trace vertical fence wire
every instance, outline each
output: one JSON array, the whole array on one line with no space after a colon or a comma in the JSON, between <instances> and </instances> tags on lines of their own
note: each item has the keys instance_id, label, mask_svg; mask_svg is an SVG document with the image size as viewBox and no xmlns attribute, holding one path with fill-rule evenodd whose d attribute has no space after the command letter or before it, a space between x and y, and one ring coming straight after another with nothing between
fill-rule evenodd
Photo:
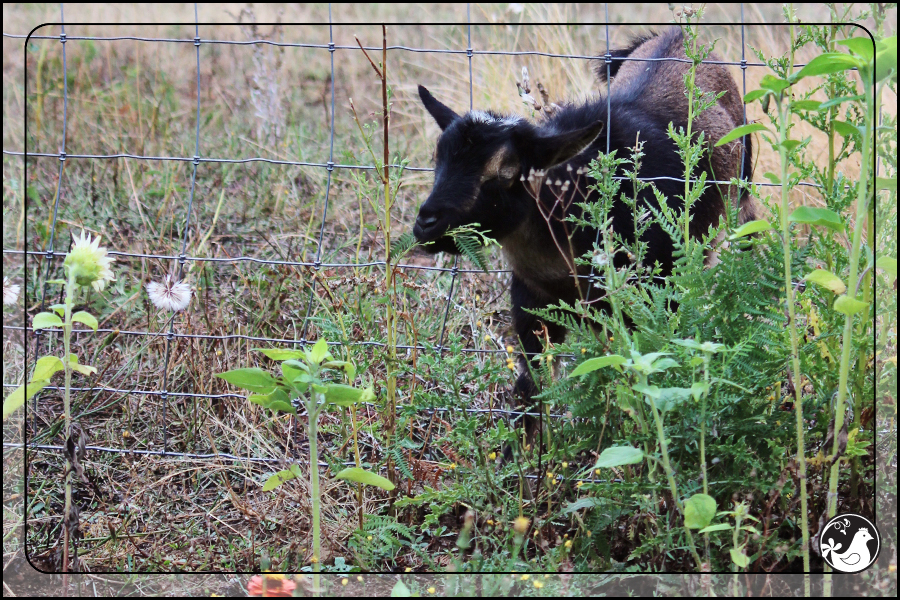
<instances>
[{"instance_id":1,"label":"vertical fence wire","mask_svg":"<svg viewBox=\"0 0 900 600\"><path fill-rule=\"evenodd\" d=\"M443 352L446 327L453 296L455 284L458 272L459 255L455 255L451 275L450 288L447 297L446 304L439 337L437 349L439 353ZM467 48L466 52L468 61L469 81L470 110L473 110L473 67L472 63L473 55L473 51L471 33L471 25L470 4L467 3L466 7L467 19Z\"/></svg>"},{"instance_id":2,"label":"vertical fence wire","mask_svg":"<svg viewBox=\"0 0 900 600\"><path fill-rule=\"evenodd\" d=\"M334 163L335 107L335 82L334 57L335 47L333 35L333 27L331 3L328 7L329 21L329 40L331 91L330 147L327 165L327 177L321 223L315 260L313 268L315 274L311 283L307 306L307 310L305 315L300 338L301 344L306 345L306 335L314 298L318 273L321 267L321 261L327 215ZM390 269L390 264L385 266Z\"/></svg>"},{"instance_id":3,"label":"vertical fence wire","mask_svg":"<svg viewBox=\"0 0 900 600\"><path fill-rule=\"evenodd\" d=\"M745 52L746 48L744 12L744 4L740 3L741 33L741 63L740 65L742 77L742 93L741 100L743 115L742 125L747 125L747 114L746 103L743 101L747 94L747 64ZM743 181L744 177L746 145L745 140L749 140L751 136L747 135L742 140L740 147L740 174L739 181ZM740 199L743 193L739 188L734 204L736 206L730 207L730 212L736 210L739 219L740 213ZM752 161L752 154L750 158Z\"/></svg>"},{"instance_id":4,"label":"vertical fence wire","mask_svg":"<svg viewBox=\"0 0 900 600\"><path fill-rule=\"evenodd\" d=\"M612 59L610 45L609 14L609 3L605 3L604 8L604 23L606 39L606 52L604 57L606 72L606 83L607 121L611 120L612 116L611 107L611 65ZM585 303L589 303L592 289L593 289L595 280L595 265L592 259L590 274L588 278L588 289L585 295ZM611 127L609 122L605 123L606 139L606 154L609 154L611 142ZM601 230L603 228L598 228L595 240L595 247L599 245Z\"/></svg>"},{"instance_id":5,"label":"vertical fence wire","mask_svg":"<svg viewBox=\"0 0 900 600\"><path fill-rule=\"evenodd\" d=\"M197 95L196 108L196 125L195 152L192 162L191 188L190 189L189 202L186 213L180 255L173 260L173 271L177 271L177 281L182 278L186 257L185 253L187 246L191 216L195 194L197 173L200 160L200 133L201 99L200 46L198 5L194 3L195 19L195 32L194 43L196 55L196 91ZM168 376L172 345L175 341L174 328L175 318L178 313L174 313L169 320L169 330L166 336L162 395L160 397L163 402L163 452L167 452L168 436L168 420L167 416L168 400Z\"/></svg>"},{"instance_id":6,"label":"vertical fence wire","mask_svg":"<svg viewBox=\"0 0 900 600\"><path fill-rule=\"evenodd\" d=\"M40 311L43 312L46 306L46 300L51 268L55 254L53 249L54 245L56 224L58 220L60 198L65 168L68 106L68 86L66 50L66 39L64 13L64 4L60 3L60 39L62 54L63 86L63 104L62 137L59 156L58 179L47 246L43 249L46 265L40 303ZM36 432L37 399L41 394L35 394L32 400L32 430ZM37 329L32 332L35 339L35 351L40 344L40 338L44 331ZM25 168L27 171L28 148L27 137L25 138L24 155ZM47 336L48 351L52 348L51 336ZM27 195L27 187L23 183L23 193ZM26 122L27 124L27 101L25 105ZM26 347L26 359L25 363L27 368L27 343ZM25 87L27 93L27 78L26 76Z\"/></svg>"}]
</instances>

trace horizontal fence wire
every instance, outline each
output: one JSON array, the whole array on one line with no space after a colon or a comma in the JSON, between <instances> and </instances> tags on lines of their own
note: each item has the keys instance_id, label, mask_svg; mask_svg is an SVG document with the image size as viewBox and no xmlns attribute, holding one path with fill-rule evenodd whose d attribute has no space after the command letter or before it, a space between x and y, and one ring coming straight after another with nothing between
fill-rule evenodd
<instances>
[{"instance_id":1,"label":"horizontal fence wire","mask_svg":"<svg viewBox=\"0 0 900 600\"><path fill-rule=\"evenodd\" d=\"M359 46L334 44L329 4L329 44L281 42L261 39L243 41L210 39L200 37L200 23L195 4L195 38L174 38L131 36L67 36L61 8L59 25L60 35L27 35L3 33L5 38L37 40L58 40L62 45L63 105L62 141L59 153L33 152L3 149L3 155L60 160L49 241L44 251L2 249L5 256L42 257L47 260L41 306L45 306L47 297L46 286L52 262L67 253L55 248L53 236L57 219L66 160L102 160L175 161L192 163L190 196L185 211L181 253L177 255L130 252L110 250L108 255L125 259L155 259L173 262L173 272L183 273L186 263L247 263L304 268L316 271L323 269L356 269L364 267L388 267L385 261L332 263L320 261L332 175L334 169L375 170L377 165L334 163L334 121L335 83L334 52L341 50L359 51ZM331 123L329 161L323 162L280 160L261 157L237 158L202 156L200 144L201 100L200 47L206 44L221 44L241 46L269 45L284 48L322 49L331 55ZM194 156L148 156L125 152L110 154L67 154L65 144L68 100L65 44L71 41L115 42L125 40L155 43L194 44L196 51L196 143ZM203 164L245 164L258 162L277 165L319 168L328 170L316 261L269 260L251 256L220 257L188 256L186 252L198 165ZM198 339L214 341L239 340L281 345L307 345L311 341L304 338L313 300L310 296L300 339L285 339L239 334L216 335L179 333L176 329L174 315L168 320L167 331L128 331L116 329L98 329L96 334L112 334L165 339L164 376L161 389L120 389L102 386L72 388L80 392L158 396L163 398L163 450L157 451L98 447L94 449L127 454L155 454L188 458L231 458L245 461L276 462L282 459L231 456L223 454L194 454L169 451L165 413L169 398L245 398L244 394L209 394L168 390L168 376L171 346L177 339ZM468 48L464 49L421 48L402 45L387 46L388 50L441 55L460 55L468 57L470 110L473 106L472 60L478 56L533 56L577 60L605 60L609 66L609 26L624 26L607 24L607 55L603 56L532 51L479 50L471 46L471 21L467 9ZM452 267L406 264L395 265L398 269L450 273L452 278L437 344L395 345L398 350L441 353L447 350L443 343L447 317L453 297L455 279L460 274L510 274L509 269L460 269L455 261ZM746 68L768 66L759 62L749 62L743 58L744 40L743 4L741 7L742 61L704 60L704 63L740 67L744 76L743 92L746 96ZM514 417L533 413L504 409L480 409L431 408L420 410L425 415L442 412L493 413ZM30 326L4 328L47 337L48 341L63 331L57 329L33 330ZM619 61L691 63L690 59L615 57ZM461 348L460 352L478 354L508 354L499 342L497 349ZM379 348L387 344L375 341L329 342L333 346L345 345ZM433 172L433 167L390 164L392 168L415 172ZM668 180L686 182L677 177L649 177L642 181ZM779 183L753 182L757 186L779 187ZM591 274L578 277L600 281L604 278ZM822 187L814 182L797 182L800 186ZM732 181L707 181L707 183L727 185ZM364 46L367 51L381 51L381 47ZM94 331L78 330L76 336L86 333L94 335ZM60 391L59 387L47 386L47 391ZM56 449L56 446L34 446L43 449ZM13 444L4 444L4 448L20 447ZM569 359L572 355L562 354L560 358ZM314 292L315 279L309 295ZM4 388L16 386L4 383ZM614 177L624 181L628 177Z\"/></svg>"}]
</instances>

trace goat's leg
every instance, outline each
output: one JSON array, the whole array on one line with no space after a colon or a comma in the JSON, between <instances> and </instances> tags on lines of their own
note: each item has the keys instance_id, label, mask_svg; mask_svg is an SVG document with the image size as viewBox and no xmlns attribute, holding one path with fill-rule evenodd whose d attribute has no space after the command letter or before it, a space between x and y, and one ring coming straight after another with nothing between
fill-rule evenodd
<instances>
[{"instance_id":1,"label":"goat's leg","mask_svg":"<svg viewBox=\"0 0 900 600\"><path fill-rule=\"evenodd\" d=\"M534 398L540 391L528 367L531 360L532 370L537 371L540 367L540 361L544 347L544 329L551 343L560 343L565 339L566 329L558 325L544 322L527 310L532 309L546 308L547 302L541 302L521 280L513 276L511 288L513 326L523 351L518 358L519 374L513 390L516 397L519 409L525 412L538 412L540 416L524 415L522 421L528 442L532 443L540 439L541 427L541 414L540 401ZM504 454L509 458L510 448L506 447Z\"/></svg>"}]
</instances>

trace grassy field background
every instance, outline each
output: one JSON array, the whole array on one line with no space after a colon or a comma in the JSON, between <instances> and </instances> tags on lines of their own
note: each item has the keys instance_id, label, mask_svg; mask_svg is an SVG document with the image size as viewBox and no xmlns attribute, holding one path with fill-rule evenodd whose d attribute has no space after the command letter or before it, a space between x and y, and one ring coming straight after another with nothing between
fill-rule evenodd
<instances>
[{"instance_id":1,"label":"grassy field background","mask_svg":"<svg viewBox=\"0 0 900 600\"><path fill-rule=\"evenodd\" d=\"M77 395L75 413L93 447L144 450L171 451L286 460L303 455L305 442L286 417L268 415L213 375L255 362L255 347L343 334L353 343L346 351L368 381L383 382L382 352L364 342L383 342L384 266L310 268L295 263L357 264L384 260L383 209L371 170L336 167L331 174L323 167L260 162L200 162L187 225L197 128L197 52L193 43L70 39L79 36L129 36L189 40L195 36L192 5L66 5L65 71L59 40L3 37L3 274L23 286L21 304L30 316L41 308L45 276L54 202L60 191L53 250L65 253L70 237L84 228L116 255L114 285L86 300L102 331L77 335L77 351L100 372L75 384L105 389ZM588 98L599 92L590 60L499 54L465 56L468 33L475 50L597 55L606 49L605 5L470 5L471 30L465 5L400 6L355 4L331 7L335 45L381 47L381 26L368 23L388 22L387 44L452 52L388 51L388 79L392 90L391 157L424 170L405 170L391 214L391 239L410 230L431 183L431 155L439 131L415 95L419 83L460 112L469 108L469 68L473 107L533 116L516 94L523 65L556 102ZM76 497L91 508L82 512L81 561L93 571L244 571L258 569L260 548L272 554L275 566L298 564L308 552L308 484L299 479L275 494L261 491L260 483L279 463L91 452L90 477ZM328 48L202 43L199 51L200 157L327 163L331 145L331 88L334 84L333 161L339 165L373 165L363 135L380 151L380 84L359 48L334 52L334 81ZM461 258L459 276L453 277L454 257L415 255L403 260L400 344L437 343L445 327L445 343L471 350L501 350L508 340L508 273L484 274ZM4 448L4 556L20 558L25 539L32 562L52 571L58 564L62 459L55 449L30 453L27 494L22 485L22 451ZM201 39L328 45L328 6L199 6ZM455 397L455 409L497 407L505 398L504 355L471 353L460 364L460 389L437 391ZM189 308L176 316L168 362L166 356L167 317L151 306L143 287L173 271L185 240L185 274L195 293ZM50 391L4 425L4 442L19 442L25 426L32 442L60 445L61 393ZM787 51L786 30L779 6L745 4L746 60L756 63L751 46L772 57ZM329 481L324 563L353 553L343 544L356 525L352 493ZM612 48L673 19L664 5L609 6ZM717 39L716 52L727 61L742 60L740 6L714 3L707 10L703 41ZM25 353L46 352L23 333L23 310L4 310L4 386L22 382ZM3 4L4 34L25 35L40 24L60 22L59 6ZM61 182L57 157L20 157L19 152L58 154L63 139L64 73L67 84L65 150L68 155L133 155L187 159L67 158ZM428 381L405 375L399 383L399 404L408 405ZM755 179L777 168L777 156L766 147L756 156ZM798 5L802 22L826 21L829 13L822 6ZM798 188L793 202L815 205L821 201L813 188ZM746 70L746 90L756 89L766 67ZM326 441L338 454L340 422L333 420ZM452 410L434 426L445 434L453 429ZM33 34L59 36L59 25L44 25ZM378 427L378 412L362 411L368 428ZM50 260L51 278L61 273L62 255ZM451 447L434 464L456 463ZM373 499L365 512L379 513L384 499ZM350 99L366 129L361 134L350 109ZM757 104L748 107L748 122L761 118ZM421 353L403 350L401 359L415 363ZM489 257L493 269L504 269L498 251ZM27 535L21 536L26 500L29 510ZM741 88L742 69L730 67ZM841 165L851 176L859 165Z\"/></svg>"}]
</instances>

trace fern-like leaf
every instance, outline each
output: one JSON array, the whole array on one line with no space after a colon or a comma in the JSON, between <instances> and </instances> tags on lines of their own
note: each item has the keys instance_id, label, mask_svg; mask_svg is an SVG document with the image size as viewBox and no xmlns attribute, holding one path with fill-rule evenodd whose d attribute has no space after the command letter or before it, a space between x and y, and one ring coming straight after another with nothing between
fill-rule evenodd
<instances>
[{"instance_id":1,"label":"fern-like leaf","mask_svg":"<svg viewBox=\"0 0 900 600\"><path fill-rule=\"evenodd\" d=\"M485 272L489 271L484 251L484 247L475 235L464 233L454 237L455 244L460 251L480 269Z\"/></svg>"},{"instance_id":2,"label":"fern-like leaf","mask_svg":"<svg viewBox=\"0 0 900 600\"><path fill-rule=\"evenodd\" d=\"M391 246L390 253L393 260L395 260L399 257L405 254L414 247L417 243L414 236L411 232L408 231L403 233L400 237L395 240Z\"/></svg>"}]
</instances>

